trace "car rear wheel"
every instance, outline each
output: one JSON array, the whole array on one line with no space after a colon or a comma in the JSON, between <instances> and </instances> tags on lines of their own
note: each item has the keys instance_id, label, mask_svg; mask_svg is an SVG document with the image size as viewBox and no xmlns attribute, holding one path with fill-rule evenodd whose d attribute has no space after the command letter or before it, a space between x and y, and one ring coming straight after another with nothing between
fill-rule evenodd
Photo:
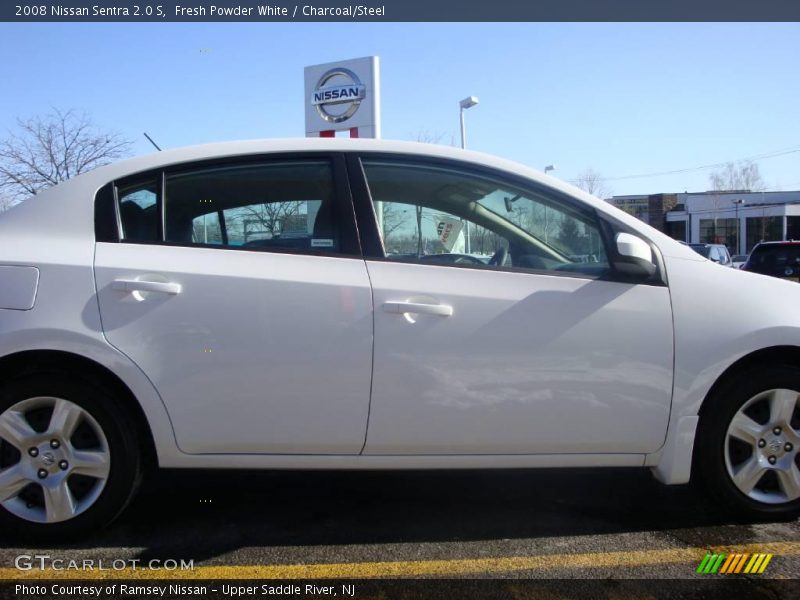
<instances>
[{"instance_id":1,"label":"car rear wheel","mask_svg":"<svg viewBox=\"0 0 800 600\"><path fill-rule=\"evenodd\" d=\"M790 366L776 366L754 369L743 373L721 386L703 409L697 435L695 458L698 474L713 493L729 507L750 517L791 516L800 511L800 369Z\"/></svg>"},{"instance_id":2,"label":"car rear wheel","mask_svg":"<svg viewBox=\"0 0 800 600\"><path fill-rule=\"evenodd\" d=\"M84 535L108 523L117 516L132 498L141 478L141 460L138 446L125 410L102 388L63 374L41 373L12 381L0 389L0 529L28 538L62 538Z\"/></svg>"}]
</instances>

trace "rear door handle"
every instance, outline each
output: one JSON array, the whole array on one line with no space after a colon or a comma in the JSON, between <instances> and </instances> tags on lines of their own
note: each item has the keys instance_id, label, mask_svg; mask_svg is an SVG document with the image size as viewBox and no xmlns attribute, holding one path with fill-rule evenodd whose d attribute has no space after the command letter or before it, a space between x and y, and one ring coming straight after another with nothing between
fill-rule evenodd
<instances>
[{"instance_id":1,"label":"rear door handle","mask_svg":"<svg viewBox=\"0 0 800 600\"><path fill-rule=\"evenodd\" d=\"M453 312L453 307L449 305L442 305L407 302L387 302L382 305L385 312L396 314L404 314L408 313L417 314L425 314L446 317L452 316Z\"/></svg>"},{"instance_id":2,"label":"rear door handle","mask_svg":"<svg viewBox=\"0 0 800 600\"><path fill-rule=\"evenodd\" d=\"M113 289L128 292L155 292L175 295L180 293L182 289L181 284L170 282L161 282L134 280L118 279L113 281Z\"/></svg>"}]
</instances>

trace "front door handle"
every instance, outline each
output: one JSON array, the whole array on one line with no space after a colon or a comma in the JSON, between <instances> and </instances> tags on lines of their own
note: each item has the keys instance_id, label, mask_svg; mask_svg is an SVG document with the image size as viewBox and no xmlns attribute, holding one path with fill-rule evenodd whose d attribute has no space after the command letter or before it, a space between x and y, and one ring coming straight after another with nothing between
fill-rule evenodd
<instances>
[{"instance_id":1,"label":"front door handle","mask_svg":"<svg viewBox=\"0 0 800 600\"><path fill-rule=\"evenodd\" d=\"M118 279L113 281L113 289L128 292L155 292L175 295L180 293L182 289L181 285L177 283L134 280Z\"/></svg>"},{"instance_id":2,"label":"front door handle","mask_svg":"<svg viewBox=\"0 0 800 600\"><path fill-rule=\"evenodd\" d=\"M446 317L452 316L453 312L453 307L449 305L416 303L410 302L387 302L382 305L385 312L396 314L404 314L408 313L417 314L425 314Z\"/></svg>"}]
</instances>

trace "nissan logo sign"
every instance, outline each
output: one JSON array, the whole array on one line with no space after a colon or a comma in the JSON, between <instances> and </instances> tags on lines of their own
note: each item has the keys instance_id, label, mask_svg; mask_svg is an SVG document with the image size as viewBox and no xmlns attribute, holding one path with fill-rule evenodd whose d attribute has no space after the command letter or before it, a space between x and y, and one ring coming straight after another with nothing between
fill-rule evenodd
<instances>
[{"instance_id":1,"label":"nissan logo sign","mask_svg":"<svg viewBox=\"0 0 800 600\"><path fill-rule=\"evenodd\" d=\"M331 123L340 123L345 121L355 114L366 95L366 88L354 72L345 68L336 67L325 72L320 78L312 94L311 102L316 108L322 119ZM343 111L329 111L330 106L345 105ZM334 77L343 80L337 85L327 85Z\"/></svg>"}]
</instances>

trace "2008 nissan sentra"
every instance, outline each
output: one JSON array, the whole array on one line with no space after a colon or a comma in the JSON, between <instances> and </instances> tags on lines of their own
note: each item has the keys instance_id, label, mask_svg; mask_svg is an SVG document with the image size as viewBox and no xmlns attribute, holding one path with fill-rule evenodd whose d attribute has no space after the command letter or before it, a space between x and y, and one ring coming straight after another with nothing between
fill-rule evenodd
<instances>
[{"instance_id":1,"label":"2008 nissan sentra","mask_svg":"<svg viewBox=\"0 0 800 600\"><path fill-rule=\"evenodd\" d=\"M147 465L177 468L386 469L421 468L648 467L665 485L700 479L730 507L753 517L794 515L800 506L800 309L800 286L720 266L606 203L529 168L485 155L437 146L368 140L306 140L232 142L163 152L103 167L43 192L0 216L0 526L28 537L83 535L110 522L129 502Z\"/></svg>"}]
</instances>

